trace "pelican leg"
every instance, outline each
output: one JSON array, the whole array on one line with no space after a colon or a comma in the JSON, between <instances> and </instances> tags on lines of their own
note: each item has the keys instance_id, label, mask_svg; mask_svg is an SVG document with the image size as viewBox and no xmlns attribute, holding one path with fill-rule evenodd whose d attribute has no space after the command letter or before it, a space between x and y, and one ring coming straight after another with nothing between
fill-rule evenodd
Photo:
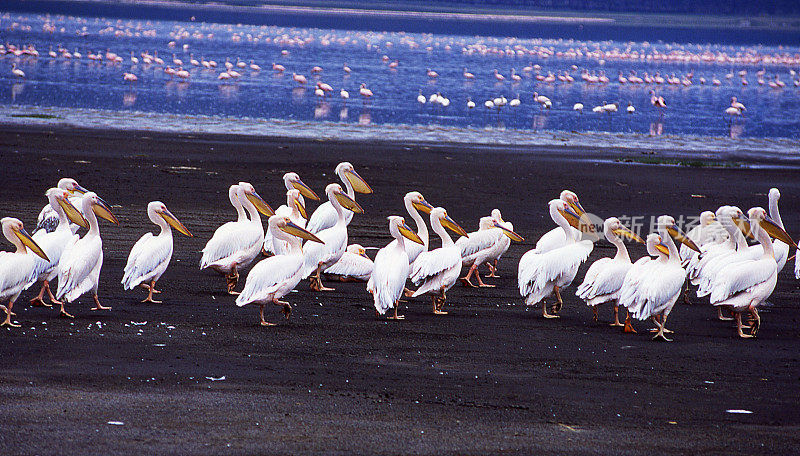
<instances>
[{"instance_id":1,"label":"pelican leg","mask_svg":"<svg viewBox=\"0 0 800 456\"><path fill-rule=\"evenodd\" d=\"M752 328L750 333L753 337L754 336L756 335L760 327L760 316L758 312L756 307L751 305L749 310L754 319L753 323L752 324Z\"/></svg>"},{"instance_id":2,"label":"pelican leg","mask_svg":"<svg viewBox=\"0 0 800 456\"><path fill-rule=\"evenodd\" d=\"M663 318L659 324L659 329L658 331L653 338L653 340L659 339L659 338L667 342L671 342L672 340L667 338L664 333L665 333L665 330L666 316L663 316Z\"/></svg>"},{"instance_id":3,"label":"pelican leg","mask_svg":"<svg viewBox=\"0 0 800 456\"><path fill-rule=\"evenodd\" d=\"M615 327L619 327L623 326L623 324L619 322L619 306L616 302L614 305L614 322L610 324L610 326Z\"/></svg>"},{"instance_id":4,"label":"pelican leg","mask_svg":"<svg viewBox=\"0 0 800 456\"><path fill-rule=\"evenodd\" d=\"M476 270L476 274L475 274L478 284L479 287L486 288L492 288L496 287L496 285L488 284L484 283L481 278L479 271L477 271L477 265L475 265Z\"/></svg>"},{"instance_id":5,"label":"pelican leg","mask_svg":"<svg viewBox=\"0 0 800 456\"><path fill-rule=\"evenodd\" d=\"M623 326L623 332L628 333L635 333L637 332L632 325L630 312L626 310L627 313L624 325Z\"/></svg>"},{"instance_id":6,"label":"pelican leg","mask_svg":"<svg viewBox=\"0 0 800 456\"><path fill-rule=\"evenodd\" d=\"M325 287L322 282L321 275L322 264L318 264L315 274L312 276L310 286L312 290L317 291L334 291L334 288Z\"/></svg>"},{"instance_id":7,"label":"pelican leg","mask_svg":"<svg viewBox=\"0 0 800 456\"><path fill-rule=\"evenodd\" d=\"M43 299L45 291L47 287L47 283L46 279L43 283L39 293L37 296L30 300L30 304L36 307L52 307L52 305L45 303Z\"/></svg>"},{"instance_id":8,"label":"pelican leg","mask_svg":"<svg viewBox=\"0 0 800 456\"><path fill-rule=\"evenodd\" d=\"M74 316L68 313L65 309L65 303L63 302L61 302L60 307L60 312L59 316L65 318L74 318Z\"/></svg>"},{"instance_id":9,"label":"pelican leg","mask_svg":"<svg viewBox=\"0 0 800 456\"><path fill-rule=\"evenodd\" d=\"M486 262L488 263L486 263L490 270L490 274L489 274L484 277L489 277L498 278L501 276L497 275L497 268L498 260L493 260L493 264Z\"/></svg>"},{"instance_id":10,"label":"pelican leg","mask_svg":"<svg viewBox=\"0 0 800 456\"><path fill-rule=\"evenodd\" d=\"M49 281L44 281L44 285L47 290L47 291L51 304L61 305L62 303L61 301L57 300L53 294L51 289L49 285Z\"/></svg>"},{"instance_id":11,"label":"pelican leg","mask_svg":"<svg viewBox=\"0 0 800 456\"><path fill-rule=\"evenodd\" d=\"M107 307L100 304L99 298L97 294L94 294L93 296L95 303L95 307L91 308L90 310L94 311L95 310L109 310L113 309L109 306Z\"/></svg>"},{"instance_id":12,"label":"pelican leg","mask_svg":"<svg viewBox=\"0 0 800 456\"><path fill-rule=\"evenodd\" d=\"M403 295L406 297L412 297L415 291L405 287L404 290Z\"/></svg>"},{"instance_id":13,"label":"pelican leg","mask_svg":"<svg viewBox=\"0 0 800 456\"><path fill-rule=\"evenodd\" d=\"M598 310L596 305L592 306L591 306L593 314L593 322L598 322Z\"/></svg>"},{"instance_id":14,"label":"pelican leg","mask_svg":"<svg viewBox=\"0 0 800 456\"><path fill-rule=\"evenodd\" d=\"M730 321L734 319L733 317L725 317L723 314L722 310L722 306L717 306L718 310L718 319L722 321Z\"/></svg>"},{"instance_id":15,"label":"pelican leg","mask_svg":"<svg viewBox=\"0 0 800 456\"><path fill-rule=\"evenodd\" d=\"M557 301L557 303L552 310L554 314L558 313L562 310L563 306L563 301L560 292L560 287L556 286L554 286L554 291L556 295Z\"/></svg>"},{"instance_id":16,"label":"pelican leg","mask_svg":"<svg viewBox=\"0 0 800 456\"><path fill-rule=\"evenodd\" d=\"M549 319L560 318L560 316L558 315L549 314L547 311L547 304L545 300L542 300L542 308L543 314L542 312L543 317Z\"/></svg>"},{"instance_id":17,"label":"pelican leg","mask_svg":"<svg viewBox=\"0 0 800 456\"><path fill-rule=\"evenodd\" d=\"M387 317L387 319L392 320L401 320L405 318L403 315L398 315L398 309L400 304L398 300L395 304L394 309L393 316Z\"/></svg>"},{"instance_id":18,"label":"pelican leg","mask_svg":"<svg viewBox=\"0 0 800 456\"><path fill-rule=\"evenodd\" d=\"M20 327L21 325L13 323L11 320L11 313L10 308L12 307L13 303L14 302L9 301L9 306L5 306L1 305L0 306L6 313L6 317L0 325L0 327L6 326L13 327Z\"/></svg>"},{"instance_id":19,"label":"pelican leg","mask_svg":"<svg viewBox=\"0 0 800 456\"><path fill-rule=\"evenodd\" d=\"M443 291L440 296L434 296L434 314L439 315L445 315L449 313L441 310L446 300L446 296Z\"/></svg>"},{"instance_id":20,"label":"pelican leg","mask_svg":"<svg viewBox=\"0 0 800 456\"><path fill-rule=\"evenodd\" d=\"M147 298L146 298L140 302L148 302L158 304L162 303L162 301L155 301L153 298L153 293L154 293L158 292L154 289L155 281L154 279L153 281L151 281L149 286L146 286L149 292Z\"/></svg>"},{"instance_id":21,"label":"pelican leg","mask_svg":"<svg viewBox=\"0 0 800 456\"><path fill-rule=\"evenodd\" d=\"M683 293L683 300L684 304L689 305L693 304L692 303L689 298L689 281L688 277L687 277L684 284Z\"/></svg>"},{"instance_id":22,"label":"pelican leg","mask_svg":"<svg viewBox=\"0 0 800 456\"><path fill-rule=\"evenodd\" d=\"M275 323L271 323L266 321L264 315L264 310L265 306L263 302L259 304L260 308L260 314L259 312L260 318L260 325L263 326L276 326L276 324Z\"/></svg>"},{"instance_id":23,"label":"pelican leg","mask_svg":"<svg viewBox=\"0 0 800 456\"><path fill-rule=\"evenodd\" d=\"M279 300L274 298L273 299L273 303L279 306L283 306L281 310L284 316L287 320L289 320L292 312L292 308L290 304L288 302Z\"/></svg>"},{"instance_id":24,"label":"pelican leg","mask_svg":"<svg viewBox=\"0 0 800 456\"><path fill-rule=\"evenodd\" d=\"M233 291L238 283L239 275L236 264L233 264L231 270L229 274L225 276L227 285L227 290L229 295L237 295L240 293Z\"/></svg>"},{"instance_id":25,"label":"pelican leg","mask_svg":"<svg viewBox=\"0 0 800 456\"><path fill-rule=\"evenodd\" d=\"M648 331L653 332L657 332L672 333L674 332L665 328L662 329L661 320L660 316L657 316L657 315L652 317L652 321L656 324L657 328L652 328Z\"/></svg>"},{"instance_id":26,"label":"pelican leg","mask_svg":"<svg viewBox=\"0 0 800 456\"><path fill-rule=\"evenodd\" d=\"M475 288L476 287L475 285L471 283L470 278L475 272L477 268L477 266L473 263L470 267L466 276L459 279L461 282L463 286Z\"/></svg>"},{"instance_id":27,"label":"pelican leg","mask_svg":"<svg viewBox=\"0 0 800 456\"><path fill-rule=\"evenodd\" d=\"M737 325L737 331L740 338L752 338L755 336L751 333L752 334L747 334L743 333L742 328L741 316L741 312L735 312L735 317Z\"/></svg>"}]
</instances>

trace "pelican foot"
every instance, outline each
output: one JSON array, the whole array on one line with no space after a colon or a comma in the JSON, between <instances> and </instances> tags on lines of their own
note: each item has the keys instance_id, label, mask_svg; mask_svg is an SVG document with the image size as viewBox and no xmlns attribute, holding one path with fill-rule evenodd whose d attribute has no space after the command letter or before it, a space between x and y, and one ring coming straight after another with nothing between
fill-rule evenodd
<instances>
[{"instance_id":1,"label":"pelican foot","mask_svg":"<svg viewBox=\"0 0 800 456\"><path fill-rule=\"evenodd\" d=\"M489 284L485 284L485 283L480 285L481 288L495 288L496 286L497 285Z\"/></svg>"},{"instance_id":2,"label":"pelican foot","mask_svg":"<svg viewBox=\"0 0 800 456\"><path fill-rule=\"evenodd\" d=\"M6 326L15 328L22 327L20 326L22 325L13 323L10 319L10 316L8 316L1 324L0 322L0 327L2 327Z\"/></svg>"},{"instance_id":3,"label":"pelican foot","mask_svg":"<svg viewBox=\"0 0 800 456\"><path fill-rule=\"evenodd\" d=\"M62 308L60 311L59 316L59 317L63 318L67 318L74 319L75 317Z\"/></svg>"},{"instance_id":4,"label":"pelican foot","mask_svg":"<svg viewBox=\"0 0 800 456\"><path fill-rule=\"evenodd\" d=\"M30 300L30 304L35 307L44 307L49 308L53 306L50 304L45 303L41 297L37 297Z\"/></svg>"},{"instance_id":5,"label":"pelican foot","mask_svg":"<svg viewBox=\"0 0 800 456\"><path fill-rule=\"evenodd\" d=\"M459 278L459 280L464 287L475 288L476 288L476 284L475 286L470 280L465 277L461 277L463 278Z\"/></svg>"},{"instance_id":6,"label":"pelican foot","mask_svg":"<svg viewBox=\"0 0 800 456\"><path fill-rule=\"evenodd\" d=\"M672 339L668 339L664 334L663 332L659 332L651 339L656 340L662 340L668 342L672 342Z\"/></svg>"},{"instance_id":7,"label":"pelican foot","mask_svg":"<svg viewBox=\"0 0 800 456\"><path fill-rule=\"evenodd\" d=\"M274 326L278 326L276 325L278 324L265 321L261 321L260 324L260 326L269 327Z\"/></svg>"},{"instance_id":8,"label":"pelican foot","mask_svg":"<svg viewBox=\"0 0 800 456\"><path fill-rule=\"evenodd\" d=\"M609 326L614 327L622 327L626 326L622 323L618 322L613 322L609 324Z\"/></svg>"},{"instance_id":9,"label":"pelican foot","mask_svg":"<svg viewBox=\"0 0 800 456\"><path fill-rule=\"evenodd\" d=\"M110 310L113 308L109 306L103 306L99 304L98 304L96 305L90 309L91 311L106 310Z\"/></svg>"},{"instance_id":10,"label":"pelican foot","mask_svg":"<svg viewBox=\"0 0 800 456\"><path fill-rule=\"evenodd\" d=\"M157 304L161 304L164 302L162 301L157 301L152 299L152 297L148 296L148 297L144 299L141 301L139 302L143 303L147 302Z\"/></svg>"},{"instance_id":11,"label":"pelican foot","mask_svg":"<svg viewBox=\"0 0 800 456\"><path fill-rule=\"evenodd\" d=\"M447 311L435 310L432 312L436 315L447 315L448 313Z\"/></svg>"},{"instance_id":12,"label":"pelican foot","mask_svg":"<svg viewBox=\"0 0 800 456\"><path fill-rule=\"evenodd\" d=\"M402 320L406 319L404 315L394 315L396 316L391 316L387 317L387 320L393 320L395 321ZM443 313L446 314L446 312Z\"/></svg>"}]
</instances>

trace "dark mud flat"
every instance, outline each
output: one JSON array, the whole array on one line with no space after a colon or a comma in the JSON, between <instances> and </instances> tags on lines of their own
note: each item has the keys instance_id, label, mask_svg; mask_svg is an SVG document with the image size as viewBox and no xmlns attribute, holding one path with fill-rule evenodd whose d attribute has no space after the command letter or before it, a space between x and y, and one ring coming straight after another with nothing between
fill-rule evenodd
<instances>
[{"instance_id":1,"label":"dark mud flat","mask_svg":"<svg viewBox=\"0 0 800 456\"><path fill-rule=\"evenodd\" d=\"M675 342L652 342L642 322L637 335L627 335L607 326L610 309L601 309L602 323L591 323L591 312L568 289L561 320L550 321L522 305L515 282L517 260L551 225L545 205L565 187L578 192L586 209L600 215L692 215L727 202L745 208L767 204L766 193L772 185L781 188L784 221L794 236L800 235L800 171L702 168L604 163L559 157L537 158L535 151L465 150L449 147L401 146L92 131L27 131L0 129L0 154L3 166L2 216L15 215L31 226L45 200L42 193L62 176L72 176L114 204L121 226L102 225L105 257L99 293L112 312L93 313L89 296L70 306L76 320L57 319L57 311L28 307L29 290L15 306L22 329L0 329L0 453L7 454L599 454L793 454L800 446L800 292L789 263L763 316L763 326L756 340L739 341L731 324L717 321L708 302L677 305L669 319ZM333 178L333 168L338 161L351 160L376 193L358 198L367 213L353 220L350 241L378 247L388 242L385 216L402 213L402 195L417 189L470 230L476 229L478 218L497 206L528 241L512 247L501 262L497 288L475 290L457 286L448 294L448 316L433 316L428 300L413 300L404 306L405 322L391 323L376 319L363 283L334 284L336 292L313 294L303 285L287 298L296 306L291 322L282 321L276 308L267 315L280 326L265 329L257 325L257 308L236 308L219 275L197 271L198 253L217 225L234 217L225 192L231 183L247 180L274 206L285 200L281 174L294 170L319 193ZM148 200L163 200L196 236L190 239L176 235L173 263L161 282L163 305L139 304L144 292L124 292L119 283L128 250L143 232L153 228L144 214ZM613 252L603 241L592 254L592 260ZM727 413L734 409L750 410L751 414Z\"/></svg>"}]
</instances>

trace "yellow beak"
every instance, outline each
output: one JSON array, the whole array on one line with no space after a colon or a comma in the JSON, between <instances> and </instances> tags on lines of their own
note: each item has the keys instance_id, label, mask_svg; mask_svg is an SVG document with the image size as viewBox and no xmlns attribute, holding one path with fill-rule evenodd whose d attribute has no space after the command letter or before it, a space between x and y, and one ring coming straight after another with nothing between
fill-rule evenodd
<instances>
[{"instance_id":1,"label":"yellow beak","mask_svg":"<svg viewBox=\"0 0 800 456\"><path fill-rule=\"evenodd\" d=\"M685 245L696 252L700 253L699 247L678 228L674 225L667 228L669 234L677 241Z\"/></svg>"},{"instance_id":2,"label":"yellow beak","mask_svg":"<svg viewBox=\"0 0 800 456\"><path fill-rule=\"evenodd\" d=\"M319 196L308 186L304 183L299 180L292 184L295 189L299 190L302 195L313 200L320 200Z\"/></svg>"},{"instance_id":3,"label":"yellow beak","mask_svg":"<svg viewBox=\"0 0 800 456\"><path fill-rule=\"evenodd\" d=\"M286 223L287 224L279 229L289 234L300 238L319 243L324 244L324 242L315 235L301 227L290 221Z\"/></svg>"},{"instance_id":4,"label":"yellow beak","mask_svg":"<svg viewBox=\"0 0 800 456\"><path fill-rule=\"evenodd\" d=\"M354 190L359 193L370 194L374 192L362 177L354 170L349 170L345 172L345 176L353 187Z\"/></svg>"},{"instance_id":5,"label":"yellow beak","mask_svg":"<svg viewBox=\"0 0 800 456\"><path fill-rule=\"evenodd\" d=\"M744 235L745 237L750 239L755 240L755 236L753 234L749 224L747 220L736 216L731 216L731 219L737 227Z\"/></svg>"},{"instance_id":6,"label":"yellow beak","mask_svg":"<svg viewBox=\"0 0 800 456\"><path fill-rule=\"evenodd\" d=\"M594 225L589 218L586 212L578 200L574 202L568 202L569 205L575 213L579 221L579 225L582 225L588 227L589 232L593 233L597 232ZM580 226L575 227L583 232Z\"/></svg>"},{"instance_id":7,"label":"yellow beak","mask_svg":"<svg viewBox=\"0 0 800 456\"><path fill-rule=\"evenodd\" d=\"M412 241L421 245L425 245L424 244L420 237L405 223L399 226L399 232L406 238Z\"/></svg>"},{"instance_id":8,"label":"yellow beak","mask_svg":"<svg viewBox=\"0 0 800 456\"><path fill-rule=\"evenodd\" d=\"M275 214L274 210L255 192L245 192L246 197L256 208L260 213L267 216L271 216Z\"/></svg>"},{"instance_id":9,"label":"yellow beak","mask_svg":"<svg viewBox=\"0 0 800 456\"><path fill-rule=\"evenodd\" d=\"M99 217L118 225L119 221L118 220L109 207L103 200L98 197L98 202L93 204L92 207L93 212Z\"/></svg>"},{"instance_id":10,"label":"yellow beak","mask_svg":"<svg viewBox=\"0 0 800 456\"><path fill-rule=\"evenodd\" d=\"M13 228L12 230L22 243L34 253L49 263L50 260L46 254L43 250L33 239L27 232L23 227L18 230Z\"/></svg>"},{"instance_id":11,"label":"yellow beak","mask_svg":"<svg viewBox=\"0 0 800 456\"><path fill-rule=\"evenodd\" d=\"M189 237L194 237L183 224L167 209L164 210L158 214L170 225L170 226L178 231L183 234Z\"/></svg>"},{"instance_id":12,"label":"yellow beak","mask_svg":"<svg viewBox=\"0 0 800 456\"><path fill-rule=\"evenodd\" d=\"M640 243L644 244L645 242L641 237L636 234L625 227L614 230L613 229L613 233L622 238L634 241Z\"/></svg>"},{"instance_id":13,"label":"yellow beak","mask_svg":"<svg viewBox=\"0 0 800 456\"><path fill-rule=\"evenodd\" d=\"M422 201L414 201L412 202L412 206L419 211L429 215L432 210L433 210L433 206L429 204L426 200L423 199Z\"/></svg>"},{"instance_id":14,"label":"yellow beak","mask_svg":"<svg viewBox=\"0 0 800 456\"><path fill-rule=\"evenodd\" d=\"M362 207L354 200L344 193L336 191L335 197L341 206L352 211L352 212L360 214L364 213Z\"/></svg>"},{"instance_id":15,"label":"yellow beak","mask_svg":"<svg viewBox=\"0 0 800 456\"><path fill-rule=\"evenodd\" d=\"M62 208L66 214L69 220L78 225L84 228L88 228L89 226L88 222L80 211L66 198L58 198L57 200L59 204Z\"/></svg>"},{"instance_id":16,"label":"yellow beak","mask_svg":"<svg viewBox=\"0 0 800 456\"><path fill-rule=\"evenodd\" d=\"M441 219L441 223L444 227L461 236L468 237L468 233L459 225L455 222L448 216Z\"/></svg>"},{"instance_id":17,"label":"yellow beak","mask_svg":"<svg viewBox=\"0 0 800 456\"><path fill-rule=\"evenodd\" d=\"M69 189L70 194L84 194L88 192L88 190L78 184L79 185L76 185L74 189L70 190Z\"/></svg>"},{"instance_id":18,"label":"yellow beak","mask_svg":"<svg viewBox=\"0 0 800 456\"><path fill-rule=\"evenodd\" d=\"M523 242L524 238L518 234L513 231L506 228L499 223L495 221L494 226L502 230L502 232L512 240L518 242Z\"/></svg>"},{"instance_id":19,"label":"yellow beak","mask_svg":"<svg viewBox=\"0 0 800 456\"><path fill-rule=\"evenodd\" d=\"M304 219L308 220L308 217L306 209L299 199L295 199L297 200L294 200L294 204L300 214Z\"/></svg>"},{"instance_id":20,"label":"yellow beak","mask_svg":"<svg viewBox=\"0 0 800 456\"><path fill-rule=\"evenodd\" d=\"M664 254L668 257L670 256L669 249L663 242L661 242L655 245L655 246L658 251Z\"/></svg>"},{"instance_id":21,"label":"yellow beak","mask_svg":"<svg viewBox=\"0 0 800 456\"><path fill-rule=\"evenodd\" d=\"M775 239L785 243L790 246L794 246L796 245L789 234L782 228L778 225L769 217L766 217L759 222L759 226L767 232L771 236Z\"/></svg>"}]
</instances>

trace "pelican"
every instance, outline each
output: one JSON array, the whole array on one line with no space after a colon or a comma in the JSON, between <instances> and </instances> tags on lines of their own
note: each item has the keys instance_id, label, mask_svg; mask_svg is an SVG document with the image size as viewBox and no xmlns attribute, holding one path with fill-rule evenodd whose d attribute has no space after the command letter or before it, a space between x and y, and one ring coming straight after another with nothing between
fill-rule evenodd
<instances>
[{"instance_id":1,"label":"pelican","mask_svg":"<svg viewBox=\"0 0 800 456\"><path fill-rule=\"evenodd\" d=\"M518 270L518 282L520 293L525 299L525 303L530 306L542 302L543 314L544 318L558 318L558 315L548 314L544 299L555 293L558 303L555 307L555 313L559 312L563 304L560 292L561 288L568 286L573 281L579 267L588 257L593 249L593 243L588 240L579 241L577 232L572 229L571 222L576 224L580 216L574 212L569 204L560 199L555 199L548 202L551 219L564 231L565 245L544 251L535 248L524 254L520 260ZM565 214L575 218L571 221L567 221Z\"/></svg>"},{"instance_id":2,"label":"pelican","mask_svg":"<svg viewBox=\"0 0 800 456\"><path fill-rule=\"evenodd\" d=\"M483 282L476 268L485 263L489 264L494 258L498 258L509 247L511 239L520 242L525 240L506 226L499 215L499 210L495 209L493 215L481 218L479 224L479 230L457 240L456 244L460 249L463 267L469 267L467 275L459 279L465 286L474 287L469 278L475 273L479 287L494 287Z\"/></svg>"},{"instance_id":3,"label":"pelican","mask_svg":"<svg viewBox=\"0 0 800 456\"><path fill-rule=\"evenodd\" d=\"M340 281L361 281L365 282L369 280L374 268L373 261L366 255L366 251L364 247L358 244L350 244L346 249L341 258L336 263L329 267L323 272L330 275L338 276Z\"/></svg>"},{"instance_id":4,"label":"pelican","mask_svg":"<svg viewBox=\"0 0 800 456\"><path fill-rule=\"evenodd\" d=\"M241 216L236 222L228 222L219 227L203 249L200 264L200 269L210 268L226 276L228 294L236 294L234 290L238 282L239 275L238 270L249 266L258 254L263 244L264 232L259 213L269 216L275 214L270 206L260 197L251 184L241 181L235 188L237 199L246 211L250 218L241 220Z\"/></svg>"},{"instance_id":5,"label":"pelican","mask_svg":"<svg viewBox=\"0 0 800 456\"><path fill-rule=\"evenodd\" d=\"M406 252L409 258L409 264L413 264L420 254L428 250L429 240L429 234L427 226L419 212L420 211L426 214L430 214L433 208L425 199L422 194L416 191L412 191L407 193L404 197L404 205L408 213L415 223L417 229L416 234L423 243L404 243Z\"/></svg>"},{"instance_id":6,"label":"pelican","mask_svg":"<svg viewBox=\"0 0 800 456\"><path fill-rule=\"evenodd\" d=\"M21 221L14 218L7 217L0 220L2 231L7 240L15 246L16 250L12 252L0 252L0 308L6 312L6 317L0 325L1 326L20 327L11 321L12 309L14 303L22 291L35 277L35 264L34 255L28 254L28 249L42 259L49 262L49 258L43 250L25 230ZM1 304L7 301L7 305Z\"/></svg>"},{"instance_id":7,"label":"pelican","mask_svg":"<svg viewBox=\"0 0 800 456\"><path fill-rule=\"evenodd\" d=\"M355 192L368 194L373 192L369 185L364 180L354 169L353 165L348 162L343 162L338 164L335 171L344 184L347 191L347 195L349 199L355 201ZM333 226L337 223L337 213L329 201L320 205L314 212L308 222L307 226L308 232L317 233ZM345 224L348 224L354 215L351 211L346 210L344 213Z\"/></svg>"},{"instance_id":8,"label":"pelican","mask_svg":"<svg viewBox=\"0 0 800 456\"><path fill-rule=\"evenodd\" d=\"M302 202L302 195L299 190L295 189L287 190L287 201L286 205L281 205L275 213L278 215L289 217L298 227L305 228L306 220L308 216L305 207ZM288 250L288 243L278 240L272 238L272 234L268 230L265 234L264 241L263 250L271 254L285 254Z\"/></svg>"},{"instance_id":9,"label":"pelican","mask_svg":"<svg viewBox=\"0 0 800 456\"><path fill-rule=\"evenodd\" d=\"M54 231L61 221L58 214L49 203L43 207L38 216L36 230L43 229L48 232ZM81 195L89 191L78 184L76 180L71 178L61 178L57 184L57 188L65 190L71 194L70 203L74 206L80 208L81 204ZM77 225L72 225L73 232L77 231Z\"/></svg>"},{"instance_id":10,"label":"pelican","mask_svg":"<svg viewBox=\"0 0 800 456\"><path fill-rule=\"evenodd\" d=\"M678 249L673 241L672 236L695 250L699 251L695 244L684 235L678 228L673 217L667 215L663 215L657 218L658 231L669 252L668 259L653 264L636 293L641 304L636 310L633 316L639 320L643 320L653 317L658 326L654 339L660 338L666 341L670 341L665 335L665 327L667 319L677 299L681 294L686 276L686 272L681 265L681 261Z\"/></svg>"},{"instance_id":11,"label":"pelican","mask_svg":"<svg viewBox=\"0 0 800 456\"><path fill-rule=\"evenodd\" d=\"M658 262L663 262L667 260L669 254L669 250L663 242L660 235L656 233L652 233L647 236L645 243L648 255L643 257L638 260L628 269L618 294L617 304L626 307L626 319L624 325L623 332L636 332L631 323L631 314L636 312L642 302L636 292L643 286L643 281L647 276L650 269ZM656 257L656 259L651 258L650 256Z\"/></svg>"},{"instance_id":12,"label":"pelican","mask_svg":"<svg viewBox=\"0 0 800 456\"><path fill-rule=\"evenodd\" d=\"M537 242L535 247L536 251L543 253L563 246L567 244L567 231L571 232L575 239L580 239L582 233L579 226L587 221L586 213L580 203L577 195L573 192L569 190L565 190L560 193L559 199L567 204L571 209L570 214L576 214L581 223L571 226L568 231L557 227L544 234ZM589 223L590 229L594 226Z\"/></svg>"},{"instance_id":13,"label":"pelican","mask_svg":"<svg viewBox=\"0 0 800 456\"><path fill-rule=\"evenodd\" d=\"M728 238L728 234L717 220L714 212L708 211L703 211L699 217L699 224L687 232L687 236L695 242L702 251L710 244L714 244L726 241ZM681 245L679 251L681 257L683 261L684 267L694 263L699 257L699 254L685 245Z\"/></svg>"},{"instance_id":14,"label":"pelican","mask_svg":"<svg viewBox=\"0 0 800 456\"><path fill-rule=\"evenodd\" d=\"M769 192L769 213L770 217L781 229L785 230L785 227L781 218L778 207L778 203L780 198L780 191L776 188L771 188ZM773 244L773 250L777 264L778 272L782 271L787 261L789 254L790 245L778 239Z\"/></svg>"},{"instance_id":15,"label":"pelican","mask_svg":"<svg viewBox=\"0 0 800 456\"><path fill-rule=\"evenodd\" d=\"M773 250L773 244L770 239L770 235L788 245L794 245L792 239L778 223L770 218L764 209L759 207L748 210L751 231L762 246L762 255L757 259L750 259L728 265L715 276L713 290L711 294L711 303L717 306L728 306L733 308L736 318L738 335L743 338L754 337L760 325L760 317L756 308L771 295L777 283L778 267ZM744 334L742 330L741 313L748 310L754 318L751 334Z\"/></svg>"},{"instance_id":16,"label":"pelican","mask_svg":"<svg viewBox=\"0 0 800 456\"><path fill-rule=\"evenodd\" d=\"M44 229L37 230L33 235L33 239L43 250L49 259L48 261L35 257L35 277L34 282L42 282L42 286L38 295L29 302L34 305L51 307L43 302L43 297L46 290L51 302L55 304L61 304L55 298L50 288L49 284L58 274L57 266L66 246L72 242L74 234L70 226L70 221L88 229L88 223L78 209L70 202L69 191L58 188L51 188L46 193L50 206L58 218L58 225L50 233Z\"/></svg>"},{"instance_id":17,"label":"pelican","mask_svg":"<svg viewBox=\"0 0 800 456\"><path fill-rule=\"evenodd\" d=\"M404 238L410 240L422 246L422 240L405 222L404 218L399 216L389 216L389 230L394 240L384 248L380 249L376 257L372 274L367 285L367 290L372 294L377 314L382 316L390 308L394 307L394 314L388 319L399 320L405 317L398 315L399 300L404 290L406 281L409 275L410 265Z\"/></svg>"},{"instance_id":18,"label":"pelican","mask_svg":"<svg viewBox=\"0 0 800 456\"><path fill-rule=\"evenodd\" d=\"M507 236L500 236L497 243L495 245L493 250L487 258L486 263L490 270L490 274L486 277L500 277L496 274L498 261L507 251L510 246L511 238ZM496 208L491 211L491 216L508 230L513 232L513 223L503 220L502 215L499 209Z\"/></svg>"},{"instance_id":19,"label":"pelican","mask_svg":"<svg viewBox=\"0 0 800 456\"><path fill-rule=\"evenodd\" d=\"M96 305L90 310L108 310L112 308L103 306L99 302L98 293L99 277L103 261L102 241L99 230L97 216L118 225L118 221L106 203L93 192L87 192L83 194L82 211L89 225L89 231L81 238L75 237L62 253L58 266L58 286L56 296L58 300L71 303L85 293L91 290ZM61 302L60 316L75 318L65 311L65 302Z\"/></svg>"},{"instance_id":20,"label":"pelican","mask_svg":"<svg viewBox=\"0 0 800 456\"><path fill-rule=\"evenodd\" d=\"M329 184L326 188L325 192L337 216L335 225L314 233L323 243L307 245L304 256L304 263L302 271L302 278L309 277L313 272L315 276L311 278L311 288L316 291L332 291L333 289L324 287L321 278L321 272L337 262L343 254L346 248L348 238L347 231L348 221L345 214L346 209L358 213L363 213L362 207L346 194L338 184Z\"/></svg>"},{"instance_id":21,"label":"pelican","mask_svg":"<svg viewBox=\"0 0 800 456\"><path fill-rule=\"evenodd\" d=\"M640 237L622 225L619 219L614 216L605 220L604 225L604 233L607 240L616 247L616 253L613 258L609 257L599 259L592 264L587 271L583 281L576 291L576 295L585 301L587 305L591 307L594 315L594 321L598 320L597 305L614 300L614 321L610 326L624 326L619 322L618 311L620 290L626 275L632 266L632 262L622 239L627 239L642 243L645 243Z\"/></svg>"},{"instance_id":22,"label":"pelican","mask_svg":"<svg viewBox=\"0 0 800 456\"><path fill-rule=\"evenodd\" d=\"M156 200L148 204L147 210L148 218L155 224L160 227L160 232L156 237L150 232L143 235L134 245L130 252L124 271L124 275L121 282L125 290L130 290L139 285L148 290L148 296L142 302L161 303L153 300L153 293L161 293L155 289L155 284L167 269L173 253L173 243L172 228L189 237L193 237L186 227L168 210L164 203Z\"/></svg>"},{"instance_id":23,"label":"pelican","mask_svg":"<svg viewBox=\"0 0 800 456\"><path fill-rule=\"evenodd\" d=\"M285 216L273 215L268 219L268 229L276 240L288 242L289 250L286 254L270 257L260 261L252 269L246 279L244 289L236 300L237 306L241 307L250 303L258 303L260 307L260 325L265 326L275 326L264 319L264 308L266 303L271 302L282 307L284 316L289 319L292 310L290 303L279 300L288 294L302 279L302 269L304 261L300 238L306 239L318 243L322 242L318 237L293 223L290 218Z\"/></svg>"},{"instance_id":24,"label":"pelican","mask_svg":"<svg viewBox=\"0 0 800 456\"><path fill-rule=\"evenodd\" d=\"M413 283L419 287L411 296L415 297L427 293L432 295L433 310L434 314L448 314L441 310L446 300L446 293L455 283L460 273L461 265L460 249L451 239L444 227L462 236L468 236L465 230L451 219L444 208L438 207L431 210L430 215L431 229L442 239L442 246L437 249L420 253L413 265L410 277Z\"/></svg>"}]
</instances>

